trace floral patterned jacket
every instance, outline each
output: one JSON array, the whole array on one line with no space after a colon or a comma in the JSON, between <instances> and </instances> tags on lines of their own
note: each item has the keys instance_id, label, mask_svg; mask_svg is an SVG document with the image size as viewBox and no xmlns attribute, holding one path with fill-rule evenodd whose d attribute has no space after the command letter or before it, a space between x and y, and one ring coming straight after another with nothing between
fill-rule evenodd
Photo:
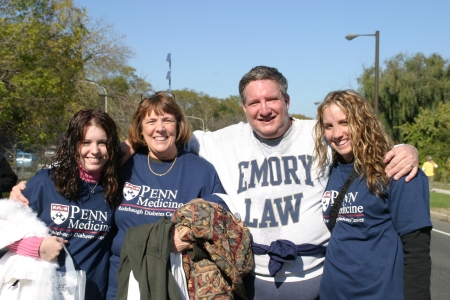
<instances>
[{"instance_id":1,"label":"floral patterned jacket","mask_svg":"<svg viewBox=\"0 0 450 300\"><path fill-rule=\"evenodd\" d=\"M183 254L183 268L186 274L190 299L246 299L242 278L251 271L254 266L250 231L242 221L216 203L208 202L202 199L195 199L181 207L173 214L172 219L179 233L180 239L194 244L194 251Z\"/></svg>"}]
</instances>

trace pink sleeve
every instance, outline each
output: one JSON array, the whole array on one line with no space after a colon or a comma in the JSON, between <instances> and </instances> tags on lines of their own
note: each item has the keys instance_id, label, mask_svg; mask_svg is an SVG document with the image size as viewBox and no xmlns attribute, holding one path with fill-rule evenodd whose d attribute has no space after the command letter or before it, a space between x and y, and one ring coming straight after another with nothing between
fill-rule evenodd
<instances>
[{"instance_id":1,"label":"pink sleeve","mask_svg":"<svg viewBox=\"0 0 450 300\"><path fill-rule=\"evenodd\" d=\"M45 239L42 237L29 237L20 240L8 246L9 250L16 253L20 255L32 257L36 258L40 258L39 251L40 246L42 242Z\"/></svg>"}]
</instances>

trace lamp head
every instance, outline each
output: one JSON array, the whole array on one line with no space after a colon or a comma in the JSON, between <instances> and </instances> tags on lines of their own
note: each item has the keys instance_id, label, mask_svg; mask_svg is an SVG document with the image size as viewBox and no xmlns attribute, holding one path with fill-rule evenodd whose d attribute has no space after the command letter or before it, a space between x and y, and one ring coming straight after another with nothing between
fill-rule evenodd
<instances>
[{"instance_id":1,"label":"lamp head","mask_svg":"<svg viewBox=\"0 0 450 300\"><path fill-rule=\"evenodd\" d=\"M349 34L344 37L348 40L351 40L359 36L358 34Z\"/></svg>"}]
</instances>

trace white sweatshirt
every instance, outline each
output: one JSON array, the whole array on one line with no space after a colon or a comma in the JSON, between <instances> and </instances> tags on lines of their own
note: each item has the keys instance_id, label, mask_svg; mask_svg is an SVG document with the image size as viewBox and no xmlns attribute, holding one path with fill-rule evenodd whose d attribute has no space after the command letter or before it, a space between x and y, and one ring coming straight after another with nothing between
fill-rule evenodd
<instances>
[{"instance_id":1,"label":"white sweatshirt","mask_svg":"<svg viewBox=\"0 0 450 300\"><path fill-rule=\"evenodd\" d=\"M291 240L295 245L308 244L327 246L330 234L323 222L321 200L328 178L328 172L324 172L326 177L318 175L312 164L312 157L314 145L313 132L314 120L295 120L290 128L280 139L268 141L259 139L248 123L239 123L214 132L195 131L187 149L198 154L214 164L222 184L230 198L227 204L233 213L238 213L249 227L255 243L267 245L278 239ZM300 281L316 277L322 273L324 254L319 255L298 257L295 262L285 263L274 279L270 277L268 267L269 255L255 255L255 275L260 279L272 281Z\"/></svg>"}]
</instances>

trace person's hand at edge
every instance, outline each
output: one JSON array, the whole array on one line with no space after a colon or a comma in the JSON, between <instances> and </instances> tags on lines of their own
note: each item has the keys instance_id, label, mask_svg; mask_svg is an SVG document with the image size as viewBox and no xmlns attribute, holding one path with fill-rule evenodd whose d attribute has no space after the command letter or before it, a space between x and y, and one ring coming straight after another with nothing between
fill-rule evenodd
<instances>
[{"instance_id":1,"label":"person's hand at edge","mask_svg":"<svg viewBox=\"0 0 450 300\"><path fill-rule=\"evenodd\" d=\"M39 254L41 259L50 262L55 261L63 248L62 245L67 243L68 241L60 237L59 237L52 236L44 238L39 248Z\"/></svg>"},{"instance_id":2,"label":"person's hand at edge","mask_svg":"<svg viewBox=\"0 0 450 300\"><path fill-rule=\"evenodd\" d=\"M29 202L27 198L22 194L22 191L26 189L26 181L22 181L13 187L11 192L9 198L17 202L21 203L25 206L28 206Z\"/></svg>"},{"instance_id":3,"label":"person's hand at edge","mask_svg":"<svg viewBox=\"0 0 450 300\"><path fill-rule=\"evenodd\" d=\"M121 153L122 151L123 157L121 163L121 165L125 164L126 161L132 157L135 153L135 152L128 140L123 141L125 142L120 143Z\"/></svg>"},{"instance_id":4,"label":"person's hand at edge","mask_svg":"<svg viewBox=\"0 0 450 300\"><path fill-rule=\"evenodd\" d=\"M393 175L394 180L397 180L403 176L406 175L405 181L408 182L416 176L418 172L418 165L419 161L417 149L411 145L403 144L404 145L399 145L390 150L386 155L384 161L385 163L389 163L385 170L388 177L392 177Z\"/></svg>"},{"instance_id":5,"label":"person's hand at edge","mask_svg":"<svg viewBox=\"0 0 450 300\"><path fill-rule=\"evenodd\" d=\"M187 242L184 241L180 239L178 230L174 227L172 227L171 234L173 242L171 249L171 252L176 253L178 253L188 249L192 249L193 247L191 243Z\"/></svg>"}]
</instances>

